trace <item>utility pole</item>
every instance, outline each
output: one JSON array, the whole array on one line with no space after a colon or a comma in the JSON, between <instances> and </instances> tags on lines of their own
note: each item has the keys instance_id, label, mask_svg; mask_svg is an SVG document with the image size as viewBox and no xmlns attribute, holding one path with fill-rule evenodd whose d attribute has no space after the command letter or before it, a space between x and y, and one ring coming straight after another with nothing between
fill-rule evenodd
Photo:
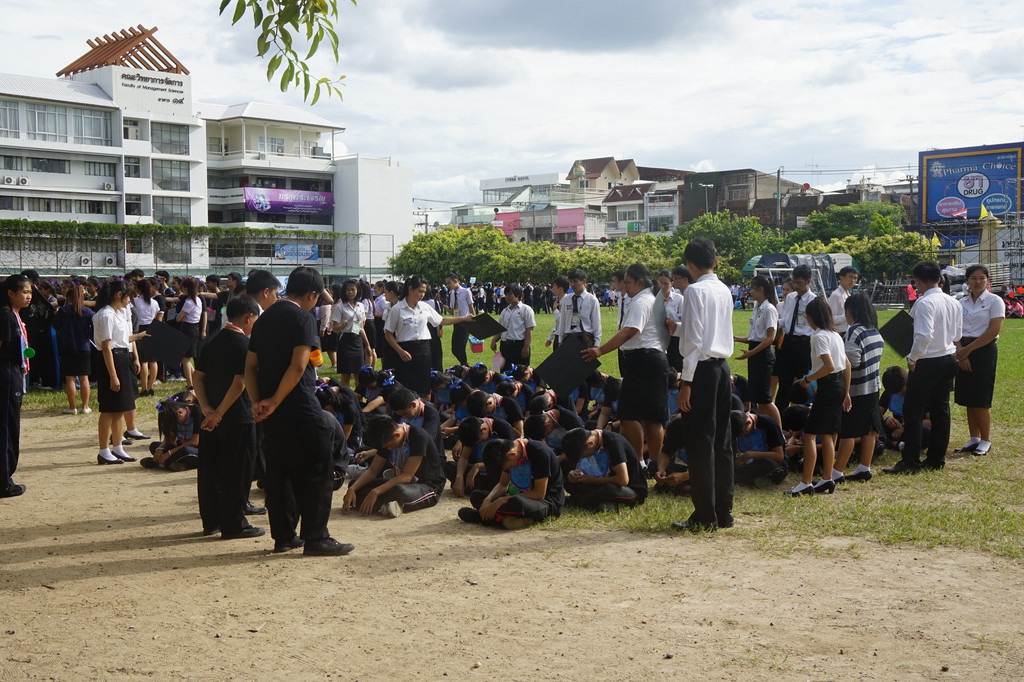
<instances>
[{"instance_id":1,"label":"utility pole","mask_svg":"<svg viewBox=\"0 0 1024 682\"><path fill-rule=\"evenodd\" d=\"M780 166L777 170L777 186L776 197L777 201L776 220L776 224L780 234L782 233L782 217L781 194L781 171L783 167Z\"/></svg>"}]
</instances>

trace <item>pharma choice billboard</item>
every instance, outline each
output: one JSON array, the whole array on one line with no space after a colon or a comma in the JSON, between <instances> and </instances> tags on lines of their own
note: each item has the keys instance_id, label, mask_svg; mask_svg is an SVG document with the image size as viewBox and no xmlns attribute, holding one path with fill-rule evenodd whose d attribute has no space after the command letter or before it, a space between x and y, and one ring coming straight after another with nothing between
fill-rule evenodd
<instances>
[{"instance_id":1,"label":"pharma choice billboard","mask_svg":"<svg viewBox=\"0 0 1024 682\"><path fill-rule=\"evenodd\" d=\"M278 189L257 187L244 187L243 191L246 210L261 213L292 215L308 215L329 216L333 214L333 197L331 192Z\"/></svg>"},{"instance_id":2,"label":"pharma choice billboard","mask_svg":"<svg viewBox=\"0 0 1024 682\"><path fill-rule=\"evenodd\" d=\"M1019 174L1021 166L1022 143L1005 144L919 152L919 168L921 183L922 222L947 221L953 219L978 220L983 205L992 216L1001 217L1017 213L1020 202Z\"/></svg>"}]
</instances>

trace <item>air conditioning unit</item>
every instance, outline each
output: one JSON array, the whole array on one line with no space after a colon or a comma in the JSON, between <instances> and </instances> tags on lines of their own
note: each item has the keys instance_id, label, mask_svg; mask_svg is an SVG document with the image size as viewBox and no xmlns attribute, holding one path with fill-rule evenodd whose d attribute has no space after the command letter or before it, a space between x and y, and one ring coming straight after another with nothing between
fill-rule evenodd
<instances>
[{"instance_id":1,"label":"air conditioning unit","mask_svg":"<svg viewBox=\"0 0 1024 682\"><path fill-rule=\"evenodd\" d=\"M103 189L109 191L114 189L114 185L111 183L104 183L103 185Z\"/></svg>"},{"instance_id":2,"label":"air conditioning unit","mask_svg":"<svg viewBox=\"0 0 1024 682\"><path fill-rule=\"evenodd\" d=\"M266 160L266 153L264 152L259 152L258 155L258 159L261 160Z\"/></svg>"},{"instance_id":3,"label":"air conditioning unit","mask_svg":"<svg viewBox=\"0 0 1024 682\"><path fill-rule=\"evenodd\" d=\"M15 183L15 178L12 176L4 176L3 181L4 184L10 185Z\"/></svg>"},{"instance_id":4,"label":"air conditioning unit","mask_svg":"<svg viewBox=\"0 0 1024 682\"><path fill-rule=\"evenodd\" d=\"M82 256L80 259L80 265L83 266L91 266L92 262L91 261L91 257L87 256Z\"/></svg>"},{"instance_id":5,"label":"air conditioning unit","mask_svg":"<svg viewBox=\"0 0 1024 682\"><path fill-rule=\"evenodd\" d=\"M18 178L18 184L21 185L27 185L29 184L29 180L28 178L23 176Z\"/></svg>"},{"instance_id":6,"label":"air conditioning unit","mask_svg":"<svg viewBox=\"0 0 1024 682\"><path fill-rule=\"evenodd\" d=\"M109 267L117 265L117 261L116 257L112 256L107 256L104 260L104 264Z\"/></svg>"}]
</instances>

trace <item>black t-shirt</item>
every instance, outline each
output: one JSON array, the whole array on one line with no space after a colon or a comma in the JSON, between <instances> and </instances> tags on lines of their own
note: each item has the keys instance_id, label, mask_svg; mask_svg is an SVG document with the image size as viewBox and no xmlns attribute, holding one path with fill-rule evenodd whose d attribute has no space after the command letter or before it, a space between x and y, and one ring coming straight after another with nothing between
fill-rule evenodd
<instances>
[{"instance_id":1,"label":"black t-shirt","mask_svg":"<svg viewBox=\"0 0 1024 682\"><path fill-rule=\"evenodd\" d=\"M259 367L259 389L261 398L266 399L273 396L290 364L294 348L304 345L314 349L319 347L319 335L314 319L309 313L290 300L282 299L268 308L257 320L253 327L248 350L257 354ZM291 420L304 420L319 419L320 405L314 394L316 377L312 365L307 363L300 380L271 416L269 420L281 423Z\"/></svg>"},{"instance_id":2,"label":"black t-shirt","mask_svg":"<svg viewBox=\"0 0 1024 682\"><path fill-rule=\"evenodd\" d=\"M603 431L601 435L601 447L590 457L586 458L581 467L581 459L572 460L566 457L566 464L567 470L578 468L589 475L601 478L610 476L617 465L621 463L626 463L628 479L627 486L635 491L640 499L645 499L649 489L646 477L641 469L638 457L634 449L625 438L613 432Z\"/></svg>"},{"instance_id":3,"label":"black t-shirt","mask_svg":"<svg viewBox=\"0 0 1024 682\"><path fill-rule=\"evenodd\" d=\"M339 422L334 415L322 409L320 416L329 435L330 449L333 463L336 468L341 468L346 462L348 458L348 449L344 434L343 426Z\"/></svg>"},{"instance_id":4,"label":"black t-shirt","mask_svg":"<svg viewBox=\"0 0 1024 682\"><path fill-rule=\"evenodd\" d=\"M400 422L421 428L432 437L440 454L444 452L440 415L431 403L421 400L422 409L419 414L411 419L400 417L396 414L394 415Z\"/></svg>"},{"instance_id":5,"label":"black t-shirt","mask_svg":"<svg viewBox=\"0 0 1024 682\"><path fill-rule=\"evenodd\" d=\"M779 426L773 419L764 415L758 415L755 427L750 433L735 439L736 451L740 453L749 451L758 452L769 452L778 447L785 445L785 439Z\"/></svg>"},{"instance_id":6,"label":"black t-shirt","mask_svg":"<svg viewBox=\"0 0 1024 682\"><path fill-rule=\"evenodd\" d=\"M343 428L351 424L352 428L347 442L350 448L354 450L360 447L363 424L363 420L358 397L351 389L345 386L340 386L336 389L341 399L340 414L335 418Z\"/></svg>"},{"instance_id":7,"label":"black t-shirt","mask_svg":"<svg viewBox=\"0 0 1024 682\"><path fill-rule=\"evenodd\" d=\"M523 410L514 398L498 396L496 396L499 400L498 405L490 416L498 419L502 419L511 424L524 420Z\"/></svg>"},{"instance_id":8,"label":"black t-shirt","mask_svg":"<svg viewBox=\"0 0 1024 682\"><path fill-rule=\"evenodd\" d=\"M244 376L249 340L244 334L230 329L217 334L204 345L197 361L196 369L203 372L207 399L214 409L219 406L237 375ZM244 424L253 423L251 402L247 392L244 389L241 395L224 414L222 422L228 424Z\"/></svg>"},{"instance_id":9,"label":"black t-shirt","mask_svg":"<svg viewBox=\"0 0 1024 682\"><path fill-rule=\"evenodd\" d=\"M406 425L408 429L408 434L399 447L393 450L384 450L378 451L376 456L385 460L387 466L391 466L397 475L403 468L410 457L419 456L422 460L415 474L416 482L430 486L440 492L444 487L446 479L443 472L440 456L433 440L428 433L419 427Z\"/></svg>"},{"instance_id":10,"label":"black t-shirt","mask_svg":"<svg viewBox=\"0 0 1024 682\"><path fill-rule=\"evenodd\" d=\"M11 363L20 365L23 359L21 341L21 334L19 322L15 313L7 306L0 308L0 360Z\"/></svg>"},{"instance_id":11,"label":"black t-shirt","mask_svg":"<svg viewBox=\"0 0 1024 682\"><path fill-rule=\"evenodd\" d=\"M483 463L482 452L488 441L498 439L515 440L518 436L509 423L501 419L488 417L483 419L490 424L490 435L486 441L473 446L469 454L471 458L469 461L473 463Z\"/></svg>"},{"instance_id":12,"label":"black t-shirt","mask_svg":"<svg viewBox=\"0 0 1024 682\"><path fill-rule=\"evenodd\" d=\"M544 442L533 440L527 440L525 447L526 457L509 472L510 480L509 493L513 494L533 488L534 482L538 479L547 478L547 487L544 499L551 507L551 513L557 516L563 507L565 498L562 472L560 468L554 451Z\"/></svg>"}]
</instances>

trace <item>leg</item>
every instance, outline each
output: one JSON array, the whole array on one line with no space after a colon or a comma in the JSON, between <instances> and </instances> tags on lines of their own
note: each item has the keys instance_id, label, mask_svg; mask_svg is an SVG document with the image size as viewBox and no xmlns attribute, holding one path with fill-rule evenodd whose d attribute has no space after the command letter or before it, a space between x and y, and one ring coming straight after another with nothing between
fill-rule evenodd
<instances>
[{"instance_id":1,"label":"leg","mask_svg":"<svg viewBox=\"0 0 1024 682\"><path fill-rule=\"evenodd\" d=\"M494 522L499 523L507 517L523 517L531 519L534 521L540 521L549 516L549 506L546 502L525 498L521 495L516 495L510 499L498 509Z\"/></svg>"},{"instance_id":2,"label":"leg","mask_svg":"<svg viewBox=\"0 0 1024 682\"><path fill-rule=\"evenodd\" d=\"M90 399L91 389L88 375L78 376L82 407L83 409L88 408Z\"/></svg>"},{"instance_id":3,"label":"leg","mask_svg":"<svg viewBox=\"0 0 1024 682\"><path fill-rule=\"evenodd\" d=\"M302 521L300 536L303 540L310 541L329 537L328 523L333 495L333 460L329 445L330 439L324 423L318 419L313 422L302 422L292 431L287 452L289 459L289 473L291 489Z\"/></svg>"},{"instance_id":4,"label":"leg","mask_svg":"<svg viewBox=\"0 0 1024 682\"><path fill-rule=\"evenodd\" d=\"M774 420L781 428L781 415L777 406L772 402L766 403L758 403L758 412L767 416Z\"/></svg>"},{"instance_id":5,"label":"leg","mask_svg":"<svg viewBox=\"0 0 1024 682\"><path fill-rule=\"evenodd\" d=\"M836 471L844 472L854 449L855 439L851 438L843 438L839 440L834 467ZM861 458L863 461L863 441L867 436L860 438L862 453Z\"/></svg>"},{"instance_id":6,"label":"leg","mask_svg":"<svg viewBox=\"0 0 1024 682\"><path fill-rule=\"evenodd\" d=\"M869 430L869 433L860 439L860 464L869 468L872 462L875 448L875 444L877 440L877 435L873 430Z\"/></svg>"},{"instance_id":7,"label":"leg","mask_svg":"<svg viewBox=\"0 0 1024 682\"><path fill-rule=\"evenodd\" d=\"M632 420L624 420L620 422L620 433L630 444L641 459L643 459L643 451L644 439L643 428L641 422ZM652 457L657 457L660 451L650 453Z\"/></svg>"},{"instance_id":8,"label":"leg","mask_svg":"<svg viewBox=\"0 0 1024 682\"><path fill-rule=\"evenodd\" d=\"M468 364L466 352L466 346L468 339L468 332L456 325L452 326L451 341L451 350L457 361L464 366Z\"/></svg>"},{"instance_id":9,"label":"leg","mask_svg":"<svg viewBox=\"0 0 1024 682\"><path fill-rule=\"evenodd\" d=\"M192 380L193 372L193 368L191 358L185 356L181 361L181 367L186 386L190 387L193 386Z\"/></svg>"},{"instance_id":10,"label":"leg","mask_svg":"<svg viewBox=\"0 0 1024 682\"><path fill-rule=\"evenodd\" d=\"M219 429L211 432L203 431L200 436L199 449L199 464L197 472L197 491L199 511L201 519L203 534L210 534L219 529L225 533L233 532L238 529L225 529L222 524L221 504L223 497L217 473L220 465L220 456L225 443L221 442Z\"/></svg>"},{"instance_id":11,"label":"leg","mask_svg":"<svg viewBox=\"0 0 1024 682\"><path fill-rule=\"evenodd\" d=\"M146 390L149 382L149 363L143 361L140 365L139 382L140 382L141 390Z\"/></svg>"},{"instance_id":12,"label":"leg","mask_svg":"<svg viewBox=\"0 0 1024 682\"><path fill-rule=\"evenodd\" d=\"M808 485L813 482L813 476L817 455L817 448L815 440L815 434L809 434L805 433L802 438L804 459L801 480L802 483Z\"/></svg>"},{"instance_id":13,"label":"leg","mask_svg":"<svg viewBox=\"0 0 1024 682\"><path fill-rule=\"evenodd\" d=\"M351 374L347 373L341 373L339 378L339 382L344 386L351 389Z\"/></svg>"},{"instance_id":14,"label":"leg","mask_svg":"<svg viewBox=\"0 0 1024 682\"><path fill-rule=\"evenodd\" d=\"M583 509L596 510L603 504L621 504L634 507L638 500L636 492L630 488L613 484L606 484L597 486L576 484L569 484L566 490L572 492L566 501L567 505Z\"/></svg>"},{"instance_id":15,"label":"leg","mask_svg":"<svg viewBox=\"0 0 1024 682\"><path fill-rule=\"evenodd\" d=\"M950 407L950 397L953 387L957 365L954 357L950 356L945 358L938 358L935 365L934 387L928 393L928 408L931 424L931 431L928 443L927 462L932 466L939 467L944 466L946 454L949 444L951 424Z\"/></svg>"},{"instance_id":16,"label":"leg","mask_svg":"<svg viewBox=\"0 0 1024 682\"><path fill-rule=\"evenodd\" d=\"M922 437L923 421L928 394L934 387L924 374L931 368L926 365L923 369L921 364L927 362L923 360L918 362L915 371L908 373L907 385L904 403L904 427L903 438L904 446L901 460L905 465L915 468L920 467L920 455L922 447Z\"/></svg>"},{"instance_id":17,"label":"leg","mask_svg":"<svg viewBox=\"0 0 1024 682\"><path fill-rule=\"evenodd\" d=\"M290 479L289 460L290 442L281 424L264 422L265 448L265 470L262 475L271 534L276 543L287 542L295 538L299 515Z\"/></svg>"},{"instance_id":18,"label":"leg","mask_svg":"<svg viewBox=\"0 0 1024 682\"><path fill-rule=\"evenodd\" d=\"M401 505L404 512L411 512L435 506L439 500L439 495L438 491L427 485L421 483L398 484L386 493L378 498L378 504L374 511L384 504L395 501Z\"/></svg>"},{"instance_id":19,"label":"leg","mask_svg":"<svg viewBox=\"0 0 1024 682\"><path fill-rule=\"evenodd\" d=\"M643 425L646 436L649 458L656 459L658 455L662 450L665 428L660 422L648 421L644 421ZM642 450L635 450L642 457Z\"/></svg>"},{"instance_id":20,"label":"leg","mask_svg":"<svg viewBox=\"0 0 1024 682\"><path fill-rule=\"evenodd\" d=\"M76 397L77 399L75 384L76 377L72 376L64 376L65 384L65 393L67 398L69 409L76 409Z\"/></svg>"},{"instance_id":21,"label":"leg","mask_svg":"<svg viewBox=\"0 0 1024 682\"><path fill-rule=\"evenodd\" d=\"M718 524L725 527L732 525L733 519L732 514L735 474L735 459L733 454L730 416L731 398L731 372L725 360L714 367L718 382L715 435L714 447L715 467L715 511Z\"/></svg>"},{"instance_id":22,"label":"leg","mask_svg":"<svg viewBox=\"0 0 1024 682\"><path fill-rule=\"evenodd\" d=\"M826 434L822 436L822 479L827 480L831 478L831 473L835 463L835 445L837 434Z\"/></svg>"}]
</instances>

